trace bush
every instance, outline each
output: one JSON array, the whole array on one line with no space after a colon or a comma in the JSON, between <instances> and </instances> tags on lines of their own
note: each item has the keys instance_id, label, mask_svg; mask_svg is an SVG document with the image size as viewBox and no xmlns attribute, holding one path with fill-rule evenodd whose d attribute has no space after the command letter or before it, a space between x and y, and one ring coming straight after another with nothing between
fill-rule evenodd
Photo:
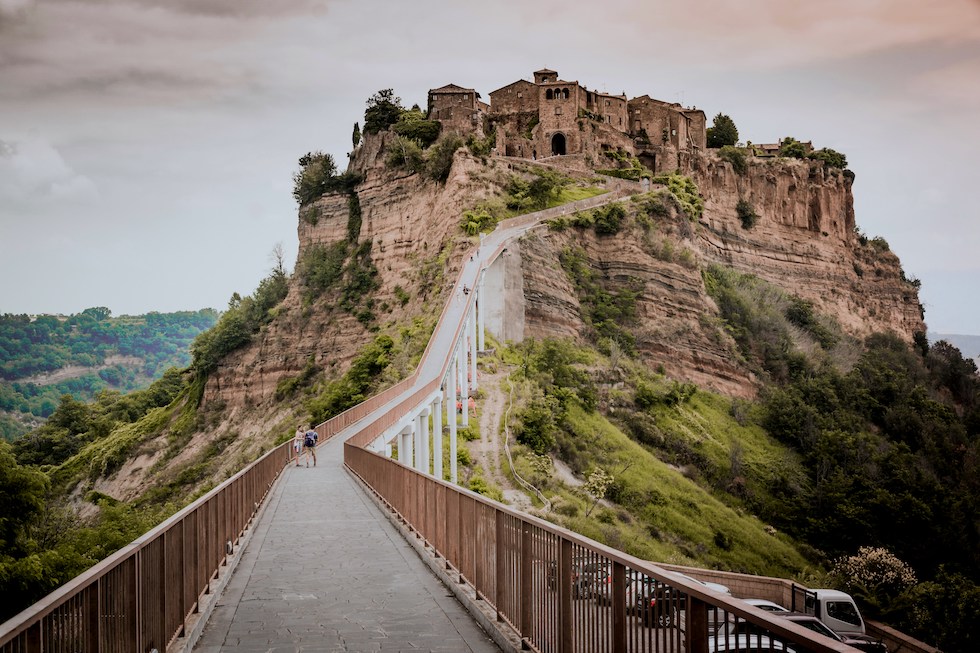
<instances>
[{"instance_id":1,"label":"bush","mask_svg":"<svg viewBox=\"0 0 980 653\"><path fill-rule=\"evenodd\" d=\"M594 228L596 235L601 236L616 235L620 230L622 222L626 215L626 211L620 203L613 203L595 210L593 214L594 218Z\"/></svg>"},{"instance_id":2,"label":"bush","mask_svg":"<svg viewBox=\"0 0 980 653\"><path fill-rule=\"evenodd\" d=\"M464 145L463 139L456 134L450 133L440 137L430 149L428 155L426 165L426 172L434 181L445 182L448 178L452 165L455 152Z\"/></svg>"},{"instance_id":3,"label":"bush","mask_svg":"<svg viewBox=\"0 0 980 653\"><path fill-rule=\"evenodd\" d=\"M915 572L912 568L886 549L877 547L860 547L857 554L839 558L835 562L830 576L841 589L861 598L873 607L873 611L878 614L898 596L915 585L917 581Z\"/></svg>"},{"instance_id":4,"label":"bush","mask_svg":"<svg viewBox=\"0 0 980 653\"><path fill-rule=\"evenodd\" d=\"M808 158L815 160L823 161L825 165L832 168L847 169L847 161L845 155L829 148L823 148L809 153Z\"/></svg>"},{"instance_id":5,"label":"bush","mask_svg":"<svg viewBox=\"0 0 980 653\"><path fill-rule=\"evenodd\" d=\"M464 211L460 225L466 234L473 236L483 233L488 233L494 230L498 223L498 218L490 211L488 207L482 206L475 209Z\"/></svg>"},{"instance_id":6,"label":"bush","mask_svg":"<svg viewBox=\"0 0 980 653\"><path fill-rule=\"evenodd\" d=\"M747 172L748 168L747 159L743 150L730 145L724 145L719 151L720 158L730 163L736 173L743 174Z\"/></svg>"},{"instance_id":7,"label":"bush","mask_svg":"<svg viewBox=\"0 0 980 653\"><path fill-rule=\"evenodd\" d=\"M519 176L512 177L506 189L509 196L506 201L506 205L509 209L522 212L527 212L539 210L546 208L553 202L557 202L563 190L571 180L557 171L545 170L532 170L532 180L527 180Z\"/></svg>"},{"instance_id":8,"label":"bush","mask_svg":"<svg viewBox=\"0 0 980 653\"><path fill-rule=\"evenodd\" d=\"M554 397L538 394L529 401L527 405L518 415L519 425L516 430L516 438L517 442L526 446L537 454L544 454L551 450L556 444L556 435L558 427L555 416L561 412L558 400Z\"/></svg>"},{"instance_id":9,"label":"bush","mask_svg":"<svg viewBox=\"0 0 980 653\"><path fill-rule=\"evenodd\" d=\"M336 165L331 155L317 151L308 153L299 159L300 170L293 177L294 184L293 195L300 207L328 193L346 191L351 191L361 180L360 176L353 172L346 172L338 175Z\"/></svg>"},{"instance_id":10,"label":"bush","mask_svg":"<svg viewBox=\"0 0 980 653\"><path fill-rule=\"evenodd\" d=\"M415 140L399 135L394 138L387 148L386 165L393 167L401 167L413 173L421 173L425 168L425 156L420 145Z\"/></svg>"},{"instance_id":11,"label":"bush","mask_svg":"<svg viewBox=\"0 0 980 653\"><path fill-rule=\"evenodd\" d=\"M743 228L747 230L752 228L755 224L759 216L755 211L753 205L745 199L741 197L736 206L736 211Z\"/></svg>"},{"instance_id":12,"label":"bush","mask_svg":"<svg viewBox=\"0 0 980 653\"><path fill-rule=\"evenodd\" d=\"M424 149L432 145L440 135L441 122L433 120L427 120L421 110L405 110L391 129L397 134L415 141Z\"/></svg>"},{"instance_id":13,"label":"bush","mask_svg":"<svg viewBox=\"0 0 980 653\"><path fill-rule=\"evenodd\" d=\"M781 142L779 152L779 156L802 159L807 157L807 152L805 146L799 141L792 137L786 137Z\"/></svg>"}]
</instances>

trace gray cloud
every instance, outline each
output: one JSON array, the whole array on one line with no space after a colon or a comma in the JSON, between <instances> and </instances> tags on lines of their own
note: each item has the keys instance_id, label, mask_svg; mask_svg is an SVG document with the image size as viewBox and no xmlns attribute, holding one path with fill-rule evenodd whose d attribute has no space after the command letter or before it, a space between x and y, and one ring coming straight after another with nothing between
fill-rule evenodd
<instances>
[{"instance_id":1,"label":"gray cloud","mask_svg":"<svg viewBox=\"0 0 980 653\"><path fill-rule=\"evenodd\" d=\"M0 205L22 209L44 208L63 203L89 202L98 198L98 191L91 180L73 170L54 146L36 137L24 137L16 140L0 140Z\"/></svg>"},{"instance_id":2,"label":"gray cloud","mask_svg":"<svg viewBox=\"0 0 980 653\"><path fill-rule=\"evenodd\" d=\"M164 3L159 0L55 0L65 4L84 4L96 6L116 7L124 5L131 6L135 5L171 13L195 15L245 18L258 17L280 17L285 15L314 14L325 11L329 2L325 0L169 0ZM0 0L0 4L4 2L27 2L31 0Z\"/></svg>"}]
</instances>

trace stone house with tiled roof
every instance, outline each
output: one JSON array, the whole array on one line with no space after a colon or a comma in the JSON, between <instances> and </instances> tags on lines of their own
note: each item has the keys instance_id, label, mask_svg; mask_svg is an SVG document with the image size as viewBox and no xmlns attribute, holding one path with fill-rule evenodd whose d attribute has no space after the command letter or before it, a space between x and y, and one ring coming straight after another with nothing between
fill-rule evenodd
<instances>
[{"instance_id":1,"label":"stone house with tiled roof","mask_svg":"<svg viewBox=\"0 0 980 653\"><path fill-rule=\"evenodd\" d=\"M635 155L643 154L654 171L679 167L684 155L705 147L705 117L703 112L643 96L632 101L624 94L617 95L591 90L578 82L562 80L557 71L546 68L533 72L533 81L519 80L491 92L489 105L480 102L475 91L452 84L429 91L429 118L442 121L444 130L452 130L464 135L492 127L496 134L496 153L503 155L538 159L553 156L577 155L595 161L604 151L615 150Z\"/></svg>"}]
</instances>

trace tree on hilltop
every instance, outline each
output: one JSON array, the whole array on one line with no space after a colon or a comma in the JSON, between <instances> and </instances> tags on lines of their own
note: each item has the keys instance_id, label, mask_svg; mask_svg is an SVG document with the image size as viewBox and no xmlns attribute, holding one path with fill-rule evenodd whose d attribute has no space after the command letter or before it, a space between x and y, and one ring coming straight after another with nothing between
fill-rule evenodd
<instances>
[{"instance_id":1,"label":"tree on hilltop","mask_svg":"<svg viewBox=\"0 0 980 653\"><path fill-rule=\"evenodd\" d=\"M367 107L365 111L363 132L367 134L375 134L388 128L399 120L404 109L401 103L401 98L394 95L393 89L382 89L366 100Z\"/></svg>"},{"instance_id":2,"label":"tree on hilltop","mask_svg":"<svg viewBox=\"0 0 980 653\"><path fill-rule=\"evenodd\" d=\"M706 133L707 147L712 148L719 148L725 146L734 146L738 140L738 131L734 122L729 116L719 113L714 117L712 126L707 129Z\"/></svg>"}]
</instances>

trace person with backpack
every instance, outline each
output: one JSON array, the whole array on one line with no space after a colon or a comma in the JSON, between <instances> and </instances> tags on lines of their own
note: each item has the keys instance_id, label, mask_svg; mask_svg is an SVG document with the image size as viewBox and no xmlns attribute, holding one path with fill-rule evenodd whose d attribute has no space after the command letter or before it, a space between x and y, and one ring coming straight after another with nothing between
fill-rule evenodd
<instances>
[{"instance_id":1,"label":"person with backpack","mask_svg":"<svg viewBox=\"0 0 980 653\"><path fill-rule=\"evenodd\" d=\"M304 439L304 454L312 457L314 468L316 465L316 447L318 438L318 434L315 430L311 429L306 431ZM307 457L306 467L309 467L309 458Z\"/></svg>"}]
</instances>

